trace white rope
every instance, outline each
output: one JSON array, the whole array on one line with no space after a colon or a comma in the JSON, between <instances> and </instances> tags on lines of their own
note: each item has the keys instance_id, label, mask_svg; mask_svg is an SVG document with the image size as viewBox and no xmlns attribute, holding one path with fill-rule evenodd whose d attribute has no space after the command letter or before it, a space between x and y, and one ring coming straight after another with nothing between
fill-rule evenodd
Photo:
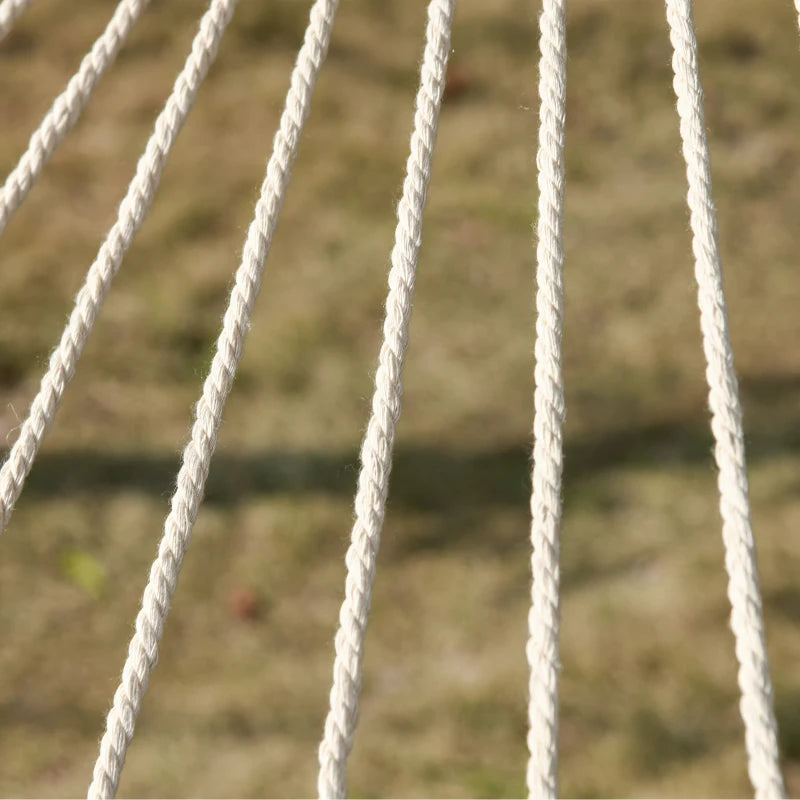
<instances>
[{"instance_id":1,"label":"white rope","mask_svg":"<svg viewBox=\"0 0 800 800\"><path fill-rule=\"evenodd\" d=\"M110 230L88 272L58 346L51 355L48 368L15 444L0 471L0 533L5 529L43 439L52 422L113 279L134 236L149 209L170 150L195 100L199 88L215 56L219 41L232 13L236 0L214 0L202 20L187 60L162 111L157 118L153 132L138 163L136 173L120 206L117 220Z\"/></svg>"},{"instance_id":2,"label":"white rope","mask_svg":"<svg viewBox=\"0 0 800 800\"><path fill-rule=\"evenodd\" d=\"M93 90L107 69L114 61L122 45L133 26L150 0L121 0L106 28L83 59L77 72L69 81L65 89L56 99L31 137L27 149L0 189L0 235L4 231L11 217L21 204L59 144L74 126L88 102ZM0 39L2 36L2 6L0 6ZM12 7L16 0L11 0Z\"/></svg>"},{"instance_id":3,"label":"white rope","mask_svg":"<svg viewBox=\"0 0 800 800\"><path fill-rule=\"evenodd\" d=\"M402 371L407 344L416 269L421 238L423 215L445 81L455 0L430 0L425 47L416 102L415 118L392 253L383 337L376 376L371 415L361 449L361 467L355 501L355 520L346 559L347 571L344 600L339 615L340 626L335 638L335 659L329 710L319 751L318 793L321 798L342 798L346 790L346 761L352 745L358 716L358 700L362 678L362 658L365 633L386 502L396 424L400 416L402 387Z\"/></svg>"},{"instance_id":4,"label":"white rope","mask_svg":"<svg viewBox=\"0 0 800 800\"><path fill-rule=\"evenodd\" d=\"M703 344L707 365L707 376L715 446L726 566L729 578L728 593L732 608L731 622L739 665L738 680L741 692L740 708L745 725L749 775L758 798L784 797L785 792L778 761L777 733L764 632L753 535L751 527L741 412L728 327L719 253L699 76L697 50L690 0L667 0L667 16L673 49L674 88L676 93L683 153L687 168L688 193Z\"/></svg>"},{"instance_id":5,"label":"white rope","mask_svg":"<svg viewBox=\"0 0 800 800\"><path fill-rule=\"evenodd\" d=\"M9 34L13 27L15 21L27 7L31 4L32 0L0 0L0 42Z\"/></svg>"},{"instance_id":6,"label":"white rope","mask_svg":"<svg viewBox=\"0 0 800 800\"><path fill-rule=\"evenodd\" d=\"M310 20L291 78L291 83L253 220L249 227L242 256L210 369L197 405L190 440L186 447L157 556L152 565L119 686L115 693L88 793L89 798L105 798L114 796L150 675L157 661L158 647L179 573L202 498L226 400L232 385L267 256L285 195L304 124L309 112L313 88L327 51L338 0L317 0L311 9Z\"/></svg>"},{"instance_id":7,"label":"white rope","mask_svg":"<svg viewBox=\"0 0 800 800\"><path fill-rule=\"evenodd\" d=\"M0 41L2 41L11 31L16 20L29 5L31 4L32 0L0 0Z\"/></svg>"},{"instance_id":8,"label":"white rope","mask_svg":"<svg viewBox=\"0 0 800 800\"><path fill-rule=\"evenodd\" d=\"M564 193L564 137L566 98L566 0L544 0L540 23L540 73L539 78L540 118L537 160L539 193L537 231L537 316L535 349L534 442L531 505L532 580L529 634L526 651L529 668L527 788L531 798L554 798L557 791L558 729L559 532L561 517L561 486L563 459L562 428L565 412L561 358L563 307L563 260L562 233Z\"/></svg>"}]
</instances>

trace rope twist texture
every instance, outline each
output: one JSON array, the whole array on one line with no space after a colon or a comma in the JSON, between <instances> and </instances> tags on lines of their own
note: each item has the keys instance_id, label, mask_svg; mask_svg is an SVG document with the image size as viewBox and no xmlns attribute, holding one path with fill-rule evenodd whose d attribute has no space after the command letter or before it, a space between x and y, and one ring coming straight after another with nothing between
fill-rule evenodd
<instances>
[{"instance_id":1,"label":"rope twist texture","mask_svg":"<svg viewBox=\"0 0 800 800\"><path fill-rule=\"evenodd\" d=\"M150 0L122 0L117 7L103 34L96 40L88 54L84 57L77 72L69 81L65 89L56 99L38 127L31 136L28 147L16 166L8 176L0 192L0 235L4 231L12 215L20 206L59 144L74 126L88 102L95 87L105 72L114 61L127 36ZM2 7L0 6L0 40L3 26Z\"/></svg>"},{"instance_id":2,"label":"rope twist texture","mask_svg":"<svg viewBox=\"0 0 800 800\"><path fill-rule=\"evenodd\" d=\"M252 222L248 229L241 262L239 266L210 369L197 404L190 440L186 446L157 556L152 565L119 686L114 696L88 794L90 798L106 798L114 796L151 672L156 664L160 639L203 495L225 403L240 359L253 305L259 289L263 269L283 202L318 73L326 56L338 0L317 0L311 10L309 23L291 78L290 86Z\"/></svg>"},{"instance_id":3,"label":"rope twist texture","mask_svg":"<svg viewBox=\"0 0 800 800\"><path fill-rule=\"evenodd\" d=\"M713 200L691 0L667 0L666 7L673 52L674 89L676 94L683 153L687 168L688 194L699 308L715 446L726 569L729 577L728 594L732 606L731 622L739 665L738 681L741 692L740 710L744 721L749 775L758 798L785 797L778 756L777 729L773 708L773 696L766 649L753 534L751 526L741 411L730 340L717 235L716 214Z\"/></svg>"},{"instance_id":4,"label":"rope twist texture","mask_svg":"<svg viewBox=\"0 0 800 800\"><path fill-rule=\"evenodd\" d=\"M389 288L371 415L361 449L361 465L355 502L355 521L346 558L345 598L339 614L340 625L335 637L335 659L329 710L319 751L318 791L320 798L343 798L346 791L346 761L352 746L358 715L358 701L362 678L362 660L365 634L386 503L396 425L400 416L403 366L408 340L410 318L423 218L439 115L444 89L455 0L430 0L425 45L405 180L398 210L398 218L388 280Z\"/></svg>"},{"instance_id":5,"label":"rope twist texture","mask_svg":"<svg viewBox=\"0 0 800 800\"><path fill-rule=\"evenodd\" d=\"M49 365L11 452L0 470L0 533L5 529L45 435L53 420L66 388L74 375L77 364L116 273L153 200L166 160L181 128L193 105L200 86L215 56L220 39L235 6L236 0L214 0L201 22L185 65L176 81L172 92L155 123L154 130L137 165L136 173L119 208L118 216L88 272L60 341L50 358Z\"/></svg>"},{"instance_id":6,"label":"rope twist texture","mask_svg":"<svg viewBox=\"0 0 800 800\"><path fill-rule=\"evenodd\" d=\"M534 447L531 505L532 581L529 632L526 653L529 665L528 744L527 786L530 798L554 798L557 790L559 581L559 533L561 514L561 484L563 461L562 428L565 412L561 363L561 348L563 313L563 260L562 232L564 193L564 138L566 95L566 0L545 0L540 20L540 121L537 159L539 192L537 234L537 315L535 348Z\"/></svg>"}]
</instances>

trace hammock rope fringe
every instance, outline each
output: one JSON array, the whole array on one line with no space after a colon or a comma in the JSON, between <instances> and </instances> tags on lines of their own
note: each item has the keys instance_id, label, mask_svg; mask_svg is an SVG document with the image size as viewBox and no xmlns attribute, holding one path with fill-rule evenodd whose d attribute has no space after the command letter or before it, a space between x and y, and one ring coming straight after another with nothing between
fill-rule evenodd
<instances>
[{"instance_id":1,"label":"hammock rope fringe","mask_svg":"<svg viewBox=\"0 0 800 800\"><path fill-rule=\"evenodd\" d=\"M785 797L749 501L742 417L724 291L691 0L665 0L681 147L685 163L694 268L716 464L719 502L749 779L759 800ZM559 563L565 406L563 377L565 148L567 85L566 0L543 0L539 23L539 120L537 153L536 302L532 486L530 500L531 589L526 652L528 668L527 796L551 800L558 792ZM446 78L456 0L429 0L408 158L390 260L384 322L368 425L362 442L350 543L345 558L345 589L335 636L330 703L318 752L317 794L324 800L346 797L347 765L358 722L365 638L388 494L424 214ZM88 789L89 800L115 797L199 509L228 396L231 390L318 77L328 52L339 0L314 0L290 79L286 98L207 376L204 381L156 556L152 564ZM0 534L4 531L126 253L153 202L166 161L215 57L238 0L210 0L182 69L154 127L117 214L76 297L75 304L17 438L0 470ZM32 135L27 149L0 189L0 236L61 142L74 127L91 96L150 0L120 0L107 26ZM33 0L0 0L0 42L12 31L15 21ZM800 26L800 0L793 1Z\"/></svg>"},{"instance_id":2,"label":"hammock rope fringe","mask_svg":"<svg viewBox=\"0 0 800 800\"><path fill-rule=\"evenodd\" d=\"M105 30L82 61L77 72L69 81L64 91L57 97L30 139L27 149L0 189L0 236L6 228L12 216L22 203L60 143L75 125L101 78L113 63L128 35L151 0L121 0ZM0 41L2 37L2 6L0 6Z\"/></svg>"}]
</instances>

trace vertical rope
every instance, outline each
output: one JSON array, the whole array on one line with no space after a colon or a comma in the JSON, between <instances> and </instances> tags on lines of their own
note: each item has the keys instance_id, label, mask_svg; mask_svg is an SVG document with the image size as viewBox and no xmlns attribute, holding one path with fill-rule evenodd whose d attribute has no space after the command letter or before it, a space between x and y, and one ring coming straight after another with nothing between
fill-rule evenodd
<instances>
[{"instance_id":1,"label":"vertical rope","mask_svg":"<svg viewBox=\"0 0 800 800\"><path fill-rule=\"evenodd\" d=\"M136 173L119 208L118 216L88 272L60 341L50 358L49 365L11 452L0 470L0 534L6 527L44 437L54 418L64 393L74 375L77 364L116 273L153 200L168 155L193 105L200 87L216 54L218 44L232 13L236 0L213 0L209 10L202 19L190 53L169 97L154 126L154 130L137 165Z\"/></svg>"},{"instance_id":2,"label":"vertical rope","mask_svg":"<svg viewBox=\"0 0 800 800\"><path fill-rule=\"evenodd\" d=\"M347 571L344 600L339 615L340 626L335 637L335 659L329 710L319 751L318 793L321 798L342 798L346 791L346 761L352 746L357 720L365 632L385 510L395 431L401 410L402 372L407 344L417 262L421 238L423 215L445 81L455 0L430 0L426 36L410 150L392 253L385 319L370 420L361 448L361 467L355 501L355 521L346 558Z\"/></svg>"},{"instance_id":3,"label":"vertical rope","mask_svg":"<svg viewBox=\"0 0 800 800\"><path fill-rule=\"evenodd\" d=\"M69 81L65 89L56 99L31 137L27 149L0 189L0 236L5 229L12 215L20 206L59 144L75 125L100 79L113 62L131 29L151 0L121 0L106 28L83 59L77 72ZM2 36L3 19L2 14L4 6L0 4L0 40ZM10 0L12 8L17 0Z\"/></svg>"},{"instance_id":4,"label":"vertical rope","mask_svg":"<svg viewBox=\"0 0 800 800\"><path fill-rule=\"evenodd\" d=\"M13 27L15 21L30 4L33 0L0 0L0 42L9 34Z\"/></svg>"},{"instance_id":5,"label":"vertical rope","mask_svg":"<svg viewBox=\"0 0 800 800\"><path fill-rule=\"evenodd\" d=\"M563 254L562 237L564 190L564 139L566 92L566 0L545 0L540 19L540 121L537 159L539 192L537 234L537 271L535 367L534 459L531 502L532 586L526 654L530 669L529 678L527 788L531 798L554 798L557 790L559 583L559 533L561 514L561 481L563 461L562 428L565 412L561 366L561 349L563 314Z\"/></svg>"},{"instance_id":6,"label":"vertical rope","mask_svg":"<svg viewBox=\"0 0 800 800\"><path fill-rule=\"evenodd\" d=\"M666 7L673 52L674 89L676 94L683 153L687 168L688 194L702 335L715 447L726 566L729 579L728 594L732 608L731 621L739 664L738 681L741 692L740 710L744 721L749 775L758 798L783 797L785 793L778 760L777 733L765 640L753 534L751 527L741 412L729 333L712 191L691 0L667 0Z\"/></svg>"},{"instance_id":7,"label":"vertical rope","mask_svg":"<svg viewBox=\"0 0 800 800\"><path fill-rule=\"evenodd\" d=\"M242 256L210 369L197 405L190 440L185 449L170 512L166 519L157 557L153 562L119 685L114 696L88 794L89 798L106 798L114 796L148 682L158 656L158 646L203 494L226 400L235 376L266 259L289 182L291 168L295 158L318 74L327 52L338 0L317 0L311 10L309 24L291 76L290 86L252 222L249 227Z\"/></svg>"}]
</instances>

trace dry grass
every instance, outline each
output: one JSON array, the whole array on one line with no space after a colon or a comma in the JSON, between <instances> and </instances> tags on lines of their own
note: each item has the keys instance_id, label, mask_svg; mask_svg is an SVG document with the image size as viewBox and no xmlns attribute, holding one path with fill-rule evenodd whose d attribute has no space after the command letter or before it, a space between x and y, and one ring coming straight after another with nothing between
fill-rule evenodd
<instances>
[{"instance_id":1,"label":"dry grass","mask_svg":"<svg viewBox=\"0 0 800 800\"><path fill-rule=\"evenodd\" d=\"M563 571L561 782L564 795L741 795L748 793L724 575L666 28L660 4L631 0L572 0L569 31L566 375L568 402ZM270 260L208 489L120 790L125 796L305 796L314 790L317 743L324 718L360 434L366 418L424 19L422 0L348 0L343 5ZM404 404L367 649L363 712L349 778L353 796L512 796L524 793L528 495L533 307L531 224L535 205L536 3L464 0L456 18L454 63L466 88L444 108L423 246ZM0 542L0 794L68 796L83 793L168 501L192 405L208 362L309 3L244 0L164 176L159 196L121 271L10 527ZM789 0L698 3L697 22L733 336L745 405L755 523L789 792L800 793L799 550L794 535L800 524L800 281L797 276L800 192L800 51ZM193 34L203 0L156 1L0 244L0 423L12 438L84 273L102 238ZM35 4L0 50L0 167L9 170L51 99L110 14L111 0Z\"/></svg>"}]
</instances>

